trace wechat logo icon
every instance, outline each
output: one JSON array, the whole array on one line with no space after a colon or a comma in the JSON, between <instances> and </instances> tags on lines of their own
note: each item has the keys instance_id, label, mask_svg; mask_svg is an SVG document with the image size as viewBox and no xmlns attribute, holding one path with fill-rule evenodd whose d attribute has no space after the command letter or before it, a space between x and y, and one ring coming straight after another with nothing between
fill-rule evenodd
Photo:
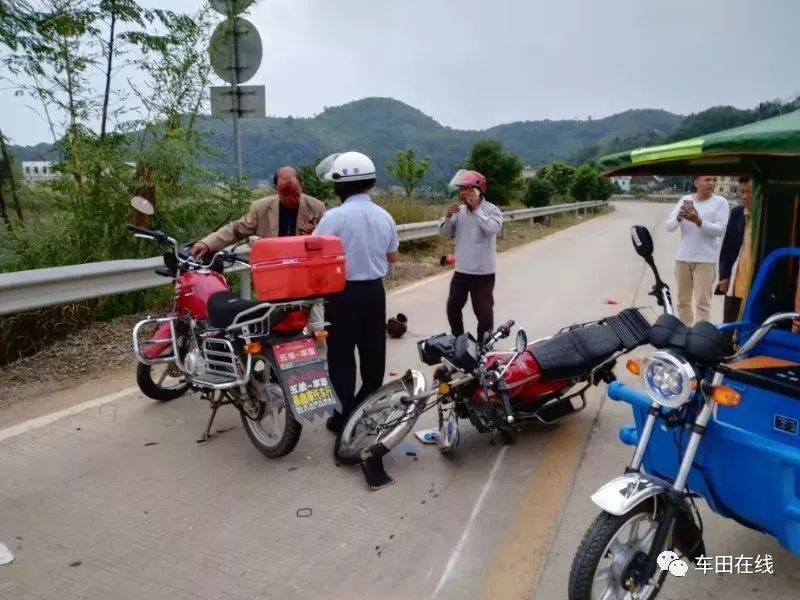
<instances>
[{"instance_id":1,"label":"wechat logo icon","mask_svg":"<svg viewBox=\"0 0 800 600\"><path fill-rule=\"evenodd\" d=\"M668 571L675 577L685 577L689 569L688 564L672 551L667 550L661 553L660 553L657 559L657 563L661 571Z\"/></svg>"}]
</instances>

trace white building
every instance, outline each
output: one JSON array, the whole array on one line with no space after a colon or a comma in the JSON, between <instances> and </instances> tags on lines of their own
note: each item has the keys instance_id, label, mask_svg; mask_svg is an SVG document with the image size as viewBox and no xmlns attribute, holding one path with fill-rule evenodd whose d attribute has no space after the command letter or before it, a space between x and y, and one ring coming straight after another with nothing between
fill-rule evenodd
<instances>
[{"instance_id":1,"label":"white building","mask_svg":"<svg viewBox=\"0 0 800 600\"><path fill-rule=\"evenodd\" d=\"M610 177L612 183L616 183L619 187L624 193L630 193L631 189L631 184L632 176L618 176L616 177Z\"/></svg>"},{"instance_id":2,"label":"white building","mask_svg":"<svg viewBox=\"0 0 800 600\"><path fill-rule=\"evenodd\" d=\"M51 181L59 178L59 174L52 170L53 163L50 161L22 161L23 180L27 182L32 182Z\"/></svg>"},{"instance_id":3,"label":"white building","mask_svg":"<svg viewBox=\"0 0 800 600\"><path fill-rule=\"evenodd\" d=\"M738 182L738 177L730 176L718 176L716 179L715 193L727 197L738 196L739 183Z\"/></svg>"}]
</instances>

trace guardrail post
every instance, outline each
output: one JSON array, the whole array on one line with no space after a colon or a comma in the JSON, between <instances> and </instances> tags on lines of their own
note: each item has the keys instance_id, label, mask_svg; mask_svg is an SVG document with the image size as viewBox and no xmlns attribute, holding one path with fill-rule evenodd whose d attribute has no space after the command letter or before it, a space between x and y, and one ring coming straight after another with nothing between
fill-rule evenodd
<instances>
[{"instance_id":1,"label":"guardrail post","mask_svg":"<svg viewBox=\"0 0 800 600\"><path fill-rule=\"evenodd\" d=\"M240 280L240 294L243 299L251 299L251 289L250 270L244 270L239 274Z\"/></svg>"}]
</instances>

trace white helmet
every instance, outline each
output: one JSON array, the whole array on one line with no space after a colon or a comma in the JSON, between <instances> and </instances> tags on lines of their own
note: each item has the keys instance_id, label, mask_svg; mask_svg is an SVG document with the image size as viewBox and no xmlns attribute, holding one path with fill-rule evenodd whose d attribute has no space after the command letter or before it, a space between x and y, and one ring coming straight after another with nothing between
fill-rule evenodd
<instances>
[{"instance_id":1,"label":"white helmet","mask_svg":"<svg viewBox=\"0 0 800 600\"><path fill-rule=\"evenodd\" d=\"M350 152L331 154L318 164L315 170L318 177L323 180L338 182L358 181L372 179L376 179L376 171L375 166L371 159L362 153L352 151Z\"/></svg>"}]
</instances>

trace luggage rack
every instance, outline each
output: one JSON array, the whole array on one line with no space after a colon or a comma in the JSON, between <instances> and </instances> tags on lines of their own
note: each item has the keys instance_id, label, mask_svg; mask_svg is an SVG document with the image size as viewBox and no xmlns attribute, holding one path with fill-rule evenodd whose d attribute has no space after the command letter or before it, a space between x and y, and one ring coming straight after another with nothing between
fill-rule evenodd
<instances>
[{"instance_id":1,"label":"luggage rack","mask_svg":"<svg viewBox=\"0 0 800 600\"><path fill-rule=\"evenodd\" d=\"M282 302L264 302L251 307L237 314L232 323L223 330L233 333L240 329L238 336L247 340L252 337L262 337L270 334L269 317L275 310L289 308L304 308L323 302L322 298L310 298L312 299L297 300ZM325 326L330 324L324 321L308 324ZM252 318L246 318L263 310L268 309L264 313Z\"/></svg>"},{"instance_id":2,"label":"luggage rack","mask_svg":"<svg viewBox=\"0 0 800 600\"><path fill-rule=\"evenodd\" d=\"M193 382L215 389L227 389L246 384L252 372L252 356L248 354L243 369L241 367L238 354L230 340L220 336L221 333L231 333L248 343L252 338L263 337L270 334L269 319L274 310L283 309L302 308L322 302L321 297L283 302L266 302L255 305L237 314L232 324L225 328L209 329L199 335L199 347L207 367L206 372L195 378ZM176 323L180 316L143 319L135 325L132 332L134 352L140 362L150 365L173 363L184 373L188 373L179 352L176 328ZM164 323L169 323L170 337L161 339L150 338L142 340L140 333L142 328L148 325L153 325L157 327ZM153 358L147 358L143 351L149 345L166 343L171 346L171 353ZM310 327L324 327L329 324L325 320L307 324ZM256 317L248 318L258 313Z\"/></svg>"}]
</instances>

